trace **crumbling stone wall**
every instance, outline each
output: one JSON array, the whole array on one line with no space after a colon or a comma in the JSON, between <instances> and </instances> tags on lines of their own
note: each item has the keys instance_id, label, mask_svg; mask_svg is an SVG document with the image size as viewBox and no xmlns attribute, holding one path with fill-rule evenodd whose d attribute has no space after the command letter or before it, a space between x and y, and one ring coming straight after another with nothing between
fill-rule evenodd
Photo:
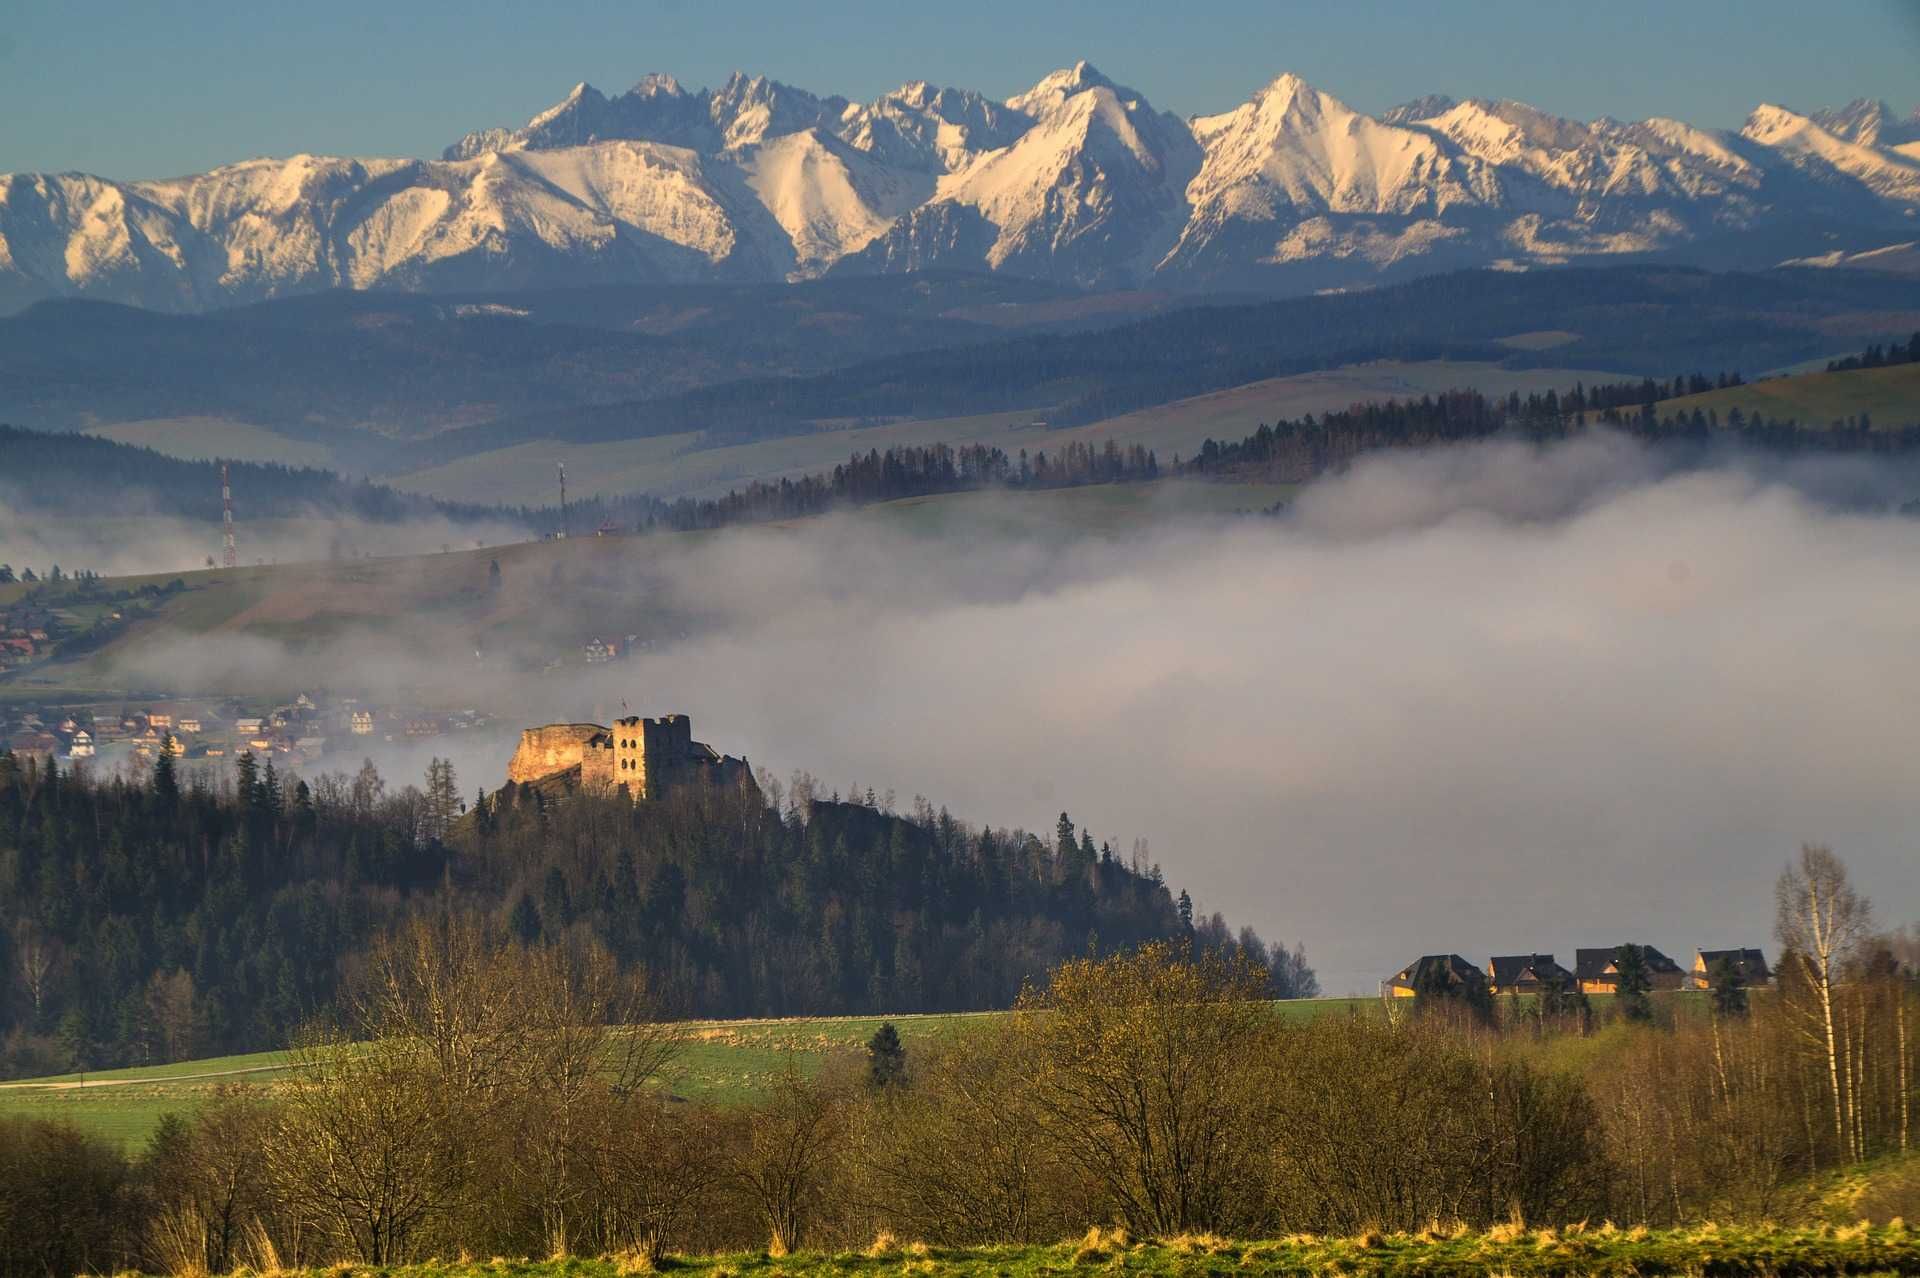
<instances>
[{"instance_id":1,"label":"crumbling stone wall","mask_svg":"<svg viewBox=\"0 0 1920 1278\"><path fill-rule=\"evenodd\" d=\"M592 769L588 766L588 754L606 752L592 749L594 738L605 735L606 729L596 724L571 723L525 729L508 768L508 780L522 784L580 765L584 780Z\"/></svg>"}]
</instances>

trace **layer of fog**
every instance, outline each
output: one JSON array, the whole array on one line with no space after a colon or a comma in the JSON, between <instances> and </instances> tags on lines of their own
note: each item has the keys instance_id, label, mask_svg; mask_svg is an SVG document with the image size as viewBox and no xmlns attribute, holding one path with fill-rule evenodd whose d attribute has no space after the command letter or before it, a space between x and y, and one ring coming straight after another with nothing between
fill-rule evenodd
<instances>
[{"instance_id":1,"label":"layer of fog","mask_svg":"<svg viewBox=\"0 0 1920 1278\"><path fill-rule=\"evenodd\" d=\"M639 540L658 607L704 617L709 628L628 662L498 688L503 711L537 722L618 712L691 712L697 736L781 774L804 767L832 786L924 795L967 819L1048 830L1061 809L1124 852L1143 837L1173 883L1272 939L1302 940L1330 991L1361 990L1425 951L1485 956L1643 940L1686 962L1695 946L1769 945L1772 877L1803 839L1830 840L1893 922L1920 913L1914 830L1919 830L1920 522L1851 505L1863 495L1893 501L1907 486L1871 462L1765 466L1741 458L1682 470L1628 441L1598 437L1544 450L1505 444L1379 457L1306 491L1284 519L1167 519L1134 536L1069 535L1026 519L1040 498L979 499L935 538L869 513L707 538L665 558ZM403 687L445 662L439 645L394 643L337 657ZM500 778L509 740L472 745L462 789ZM202 658L272 661L272 644L231 651L205 643Z\"/></svg>"},{"instance_id":2,"label":"layer of fog","mask_svg":"<svg viewBox=\"0 0 1920 1278\"><path fill-rule=\"evenodd\" d=\"M85 570L108 576L186 573L220 564L223 553L222 528L217 520L192 520L146 510L138 492L127 493L112 506L50 515L36 503L12 501L0 485L0 563L44 576L57 564L66 575ZM241 511L236 541L239 562L244 565L298 563L421 554L529 539L526 529L506 522L457 523L438 516L382 523L349 517L269 514Z\"/></svg>"}]
</instances>

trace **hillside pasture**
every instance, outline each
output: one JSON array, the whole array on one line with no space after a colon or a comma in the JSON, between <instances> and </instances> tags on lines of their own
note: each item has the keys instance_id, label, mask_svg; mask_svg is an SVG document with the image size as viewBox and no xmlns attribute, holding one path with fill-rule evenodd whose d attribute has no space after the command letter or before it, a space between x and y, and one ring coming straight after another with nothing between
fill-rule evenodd
<instances>
[{"instance_id":1,"label":"hillside pasture","mask_svg":"<svg viewBox=\"0 0 1920 1278\"><path fill-rule=\"evenodd\" d=\"M1747 417L1759 412L1774 421L1795 420L1805 426L1817 427L1865 413L1879 430L1902 425L1920 425L1920 364L1906 364L1833 373L1822 371L1763 380L1661 402L1660 413L1691 413L1696 409L1718 413L1723 422L1735 406Z\"/></svg>"},{"instance_id":2,"label":"hillside pasture","mask_svg":"<svg viewBox=\"0 0 1920 1278\"><path fill-rule=\"evenodd\" d=\"M988 1012L861 1017L764 1019L680 1022L675 1028L679 1048L661 1083L676 1096L735 1105L753 1100L790 1067L805 1075L815 1074L835 1057L857 1062L868 1041L883 1022L895 1024L911 1064L914 1054L1006 1014ZM293 1067L286 1052L264 1053L0 1083L0 1114L64 1120L129 1148L143 1144L165 1114L191 1112L228 1086L271 1088L291 1077ZM1378 1008L1376 999L1332 998L1276 1003L1281 1015L1300 1018Z\"/></svg>"},{"instance_id":3,"label":"hillside pasture","mask_svg":"<svg viewBox=\"0 0 1920 1278\"><path fill-rule=\"evenodd\" d=\"M87 428L84 433L187 460L226 460L328 468L333 463L333 451L319 443L291 438L262 426L229 418L209 416L186 416L122 421Z\"/></svg>"},{"instance_id":4,"label":"hillside pasture","mask_svg":"<svg viewBox=\"0 0 1920 1278\"><path fill-rule=\"evenodd\" d=\"M852 454L901 447L987 445L1009 453L1055 451L1070 443L1153 448L1164 463L1195 452L1206 439L1238 440L1264 424L1374 402L1468 388L1499 396L1615 380L1621 375L1576 368L1510 369L1490 362L1380 361L1270 379L1179 400L1073 428L1049 429L1042 408L864 425L829 420L814 431L709 447L705 431L587 445L545 439L498 449L407 474L385 477L395 487L447 500L536 505L555 500L554 462L565 461L576 490L584 495L644 492L663 498L718 496L757 480L770 482L828 470Z\"/></svg>"}]
</instances>

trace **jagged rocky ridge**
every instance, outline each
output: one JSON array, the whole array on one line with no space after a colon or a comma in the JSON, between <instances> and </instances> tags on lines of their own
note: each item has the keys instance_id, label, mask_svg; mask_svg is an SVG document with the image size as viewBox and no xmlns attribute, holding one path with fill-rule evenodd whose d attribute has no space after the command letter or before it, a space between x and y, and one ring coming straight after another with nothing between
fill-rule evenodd
<instances>
[{"instance_id":1,"label":"jagged rocky ridge","mask_svg":"<svg viewBox=\"0 0 1920 1278\"><path fill-rule=\"evenodd\" d=\"M1665 252L1693 261L1733 252L1745 266L1870 250L1920 230L1920 114L1903 120L1876 101L1808 114L1762 104L1738 133L1699 129L1675 120L1571 122L1518 103L1426 97L1372 117L1287 74L1229 113L1181 120L1082 62L1005 101L913 82L864 105L737 74L716 90L691 91L658 74L611 98L584 84L522 127L469 133L436 161L303 156L251 160L179 180L123 182L81 174L0 175L0 311L52 296L91 296L180 311L334 287L444 290L619 281L771 280L936 268L1002 271L1084 285L1297 290L1364 285L1384 277L1466 266L1522 266Z\"/></svg>"}]
</instances>

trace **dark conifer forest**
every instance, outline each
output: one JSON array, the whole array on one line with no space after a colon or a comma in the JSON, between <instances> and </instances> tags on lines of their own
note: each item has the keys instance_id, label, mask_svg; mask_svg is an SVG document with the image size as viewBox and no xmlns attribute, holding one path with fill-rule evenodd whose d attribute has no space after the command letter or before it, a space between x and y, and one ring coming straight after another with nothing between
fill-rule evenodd
<instances>
[{"instance_id":1,"label":"dark conifer forest","mask_svg":"<svg viewBox=\"0 0 1920 1278\"><path fill-rule=\"evenodd\" d=\"M480 915L530 942L592 937L646 977L663 1006L680 1015L719 1016L931 1011L1009 1007L1025 982L1072 956L1190 935L1202 951L1244 944L1272 966L1276 996L1315 992L1305 958L1188 911L1153 866L1113 853L1063 815L1051 837L967 825L922 803L898 816L873 799L820 798L804 778L792 792L689 789L649 803L508 788L462 810L449 766L435 767L426 788L391 786L371 768L298 782L243 754L230 775L212 781L163 759L142 784L48 771L0 752L0 899L9 903L0 951L0 1068L15 1075L164 1061L283 1046L294 1029L332 1006L339 984L371 938L422 910Z\"/></svg>"}]
</instances>

